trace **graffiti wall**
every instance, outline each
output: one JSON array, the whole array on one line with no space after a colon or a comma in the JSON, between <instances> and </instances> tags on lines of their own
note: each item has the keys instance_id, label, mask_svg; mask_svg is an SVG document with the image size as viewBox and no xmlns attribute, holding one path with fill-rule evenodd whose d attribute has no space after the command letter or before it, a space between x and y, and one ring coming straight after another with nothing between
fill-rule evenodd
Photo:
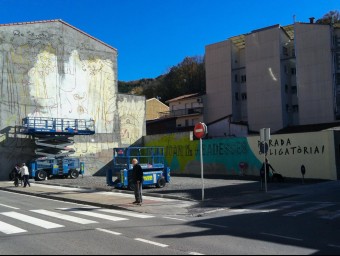
<instances>
[{"instance_id":1,"label":"graffiti wall","mask_svg":"<svg viewBox=\"0 0 340 256\"><path fill-rule=\"evenodd\" d=\"M268 143L267 158L276 171L280 173L285 177L298 178L302 177L301 170L301 166L304 165L306 169L305 178L320 179L329 179L336 180L337 176L336 155L334 145L334 131L324 131L315 133L296 134L274 135ZM202 141L204 169L205 175L245 175L258 176L264 157L261 151L259 136L254 136L245 138L233 138L207 139ZM199 140L195 140L191 141L189 133L163 135L149 136L143 139L146 146L165 146L165 151L167 164L175 174L191 174L200 175L201 171L200 164L200 149Z\"/></svg>"},{"instance_id":2,"label":"graffiti wall","mask_svg":"<svg viewBox=\"0 0 340 256\"><path fill-rule=\"evenodd\" d=\"M117 50L62 21L57 20L53 21L0 25L0 149L0 161L5 164L0 172L0 179L6 178L9 171L18 160L24 162L34 157L31 138L20 134L20 128L22 117L51 117L95 120L96 134L92 136L76 136L75 141L76 155L83 156L89 167L87 174L92 174L108 164L112 159L112 148L119 145L128 143L143 135L143 121L145 124L145 109L140 102L140 98L119 96L118 92L117 63ZM98 159L94 165L93 161L94 158Z\"/></svg>"}]
</instances>

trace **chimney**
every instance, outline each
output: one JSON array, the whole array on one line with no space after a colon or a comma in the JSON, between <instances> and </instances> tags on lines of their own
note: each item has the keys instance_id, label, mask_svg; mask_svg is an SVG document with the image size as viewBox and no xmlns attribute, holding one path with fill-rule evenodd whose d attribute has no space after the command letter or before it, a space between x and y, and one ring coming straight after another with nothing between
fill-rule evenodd
<instances>
[{"instance_id":1,"label":"chimney","mask_svg":"<svg viewBox=\"0 0 340 256\"><path fill-rule=\"evenodd\" d=\"M309 20L310 20L310 24L313 24L314 22L315 17L314 19L314 17L310 17Z\"/></svg>"}]
</instances>

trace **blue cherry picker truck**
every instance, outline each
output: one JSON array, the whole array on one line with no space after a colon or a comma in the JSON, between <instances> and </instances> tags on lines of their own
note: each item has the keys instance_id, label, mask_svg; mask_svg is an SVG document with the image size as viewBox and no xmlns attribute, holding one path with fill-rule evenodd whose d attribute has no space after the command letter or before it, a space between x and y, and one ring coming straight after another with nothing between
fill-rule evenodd
<instances>
[{"instance_id":1,"label":"blue cherry picker truck","mask_svg":"<svg viewBox=\"0 0 340 256\"><path fill-rule=\"evenodd\" d=\"M143 170L143 187L150 186L155 186L158 188L163 188L166 184L170 182L170 168L166 166L165 162L164 147L129 147L125 148L113 148L113 174L117 176L117 178L113 183L114 188L127 188L134 191L134 185L132 179L132 171L133 167L132 163L132 159L136 158L141 166Z\"/></svg>"},{"instance_id":2,"label":"blue cherry picker truck","mask_svg":"<svg viewBox=\"0 0 340 256\"><path fill-rule=\"evenodd\" d=\"M93 135L95 132L94 120L90 119L76 119L60 118L38 117L27 117L22 120L22 129L21 133L32 136L34 138L36 146L35 152L36 158L30 161L29 166L31 177L38 181L46 180L47 178L57 176L66 178L69 177L73 179L78 178L79 174L83 175L85 170L84 162L81 162L79 158L69 156L75 153L75 150L70 146L74 144L73 136L80 135Z\"/></svg>"}]
</instances>

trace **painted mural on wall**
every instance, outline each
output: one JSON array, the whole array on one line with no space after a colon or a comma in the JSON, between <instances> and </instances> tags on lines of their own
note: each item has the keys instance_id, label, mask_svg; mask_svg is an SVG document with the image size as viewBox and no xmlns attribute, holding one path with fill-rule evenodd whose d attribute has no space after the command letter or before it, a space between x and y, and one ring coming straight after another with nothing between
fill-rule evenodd
<instances>
[{"instance_id":1,"label":"painted mural on wall","mask_svg":"<svg viewBox=\"0 0 340 256\"><path fill-rule=\"evenodd\" d=\"M22 117L27 116L60 117L90 119L96 120L96 130L100 133L109 133L113 131L114 113L117 109L116 96L116 73L114 65L114 60L106 59L99 55L96 56L95 48L91 54L82 54L84 41L80 41L78 45L66 47L62 37L54 33L43 31L39 32L23 31L19 29L13 29L11 37L6 36L0 32L0 48L1 54L0 67L2 76L1 83L1 103L2 110L7 110L1 127L5 127L17 122L18 114Z\"/></svg>"},{"instance_id":2,"label":"painted mural on wall","mask_svg":"<svg viewBox=\"0 0 340 256\"><path fill-rule=\"evenodd\" d=\"M87 119L94 119L96 135L92 136L76 136L74 147L76 151L75 156L81 156L89 168L87 174L93 174L112 160L112 148L138 140L145 132L145 106L140 102L146 99L121 96L118 95L117 74L117 51L111 47L62 22L57 21L0 26L0 159L6 166L0 170L0 179L7 177L6 170L10 169L18 159L32 159L34 150L28 136L19 134L19 128L24 117L49 117ZM8 155L14 156L8 161ZM119 103L121 109L117 108Z\"/></svg>"},{"instance_id":3,"label":"painted mural on wall","mask_svg":"<svg viewBox=\"0 0 340 256\"><path fill-rule=\"evenodd\" d=\"M257 175L260 167L261 167L261 163L251 149L246 138L233 138L231 139L215 139L203 140L202 144L205 172L207 174L245 175ZM176 139L174 135L166 135L156 140L152 141L146 143L146 146L161 146L165 147L166 164L170 167L173 172L178 173L200 174L200 146L198 140L190 141L188 136L184 136Z\"/></svg>"},{"instance_id":4,"label":"painted mural on wall","mask_svg":"<svg viewBox=\"0 0 340 256\"><path fill-rule=\"evenodd\" d=\"M146 121L145 112L145 97L139 97L128 95L119 95L118 99L119 99L118 103L120 123L121 127L120 128L120 137L122 146L128 146L134 143L142 137L145 133L145 119Z\"/></svg>"},{"instance_id":5,"label":"painted mural on wall","mask_svg":"<svg viewBox=\"0 0 340 256\"><path fill-rule=\"evenodd\" d=\"M337 180L337 173L334 137L333 131L322 131L322 132L299 134L292 134L274 135L268 143L267 158L276 171L287 177L296 178L301 178L301 166L304 165L306 169L306 178L319 179L326 179ZM205 174L240 175L247 175L258 176L265 155L261 153L260 146L259 136L252 136L254 137L210 139L203 140L203 154L204 170ZM165 147L166 163L171 169L173 173L186 174L200 174L200 163L199 140L190 141L188 132L180 135L176 134L149 136L145 137L145 146L158 146Z\"/></svg>"}]
</instances>

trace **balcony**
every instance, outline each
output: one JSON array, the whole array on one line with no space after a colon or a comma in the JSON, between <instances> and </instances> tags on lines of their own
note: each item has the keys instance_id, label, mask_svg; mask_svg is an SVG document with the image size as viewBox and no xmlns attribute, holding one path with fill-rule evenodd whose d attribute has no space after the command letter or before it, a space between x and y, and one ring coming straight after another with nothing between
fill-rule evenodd
<instances>
[{"instance_id":1,"label":"balcony","mask_svg":"<svg viewBox=\"0 0 340 256\"><path fill-rule=\"evenodd\" d=\"M203 107L194 107L196 108L181 109L164 112L160 112L160 118L175 117L180 117L192 115L202 115L203 113Z\"/></svg>"}]
</instances>

